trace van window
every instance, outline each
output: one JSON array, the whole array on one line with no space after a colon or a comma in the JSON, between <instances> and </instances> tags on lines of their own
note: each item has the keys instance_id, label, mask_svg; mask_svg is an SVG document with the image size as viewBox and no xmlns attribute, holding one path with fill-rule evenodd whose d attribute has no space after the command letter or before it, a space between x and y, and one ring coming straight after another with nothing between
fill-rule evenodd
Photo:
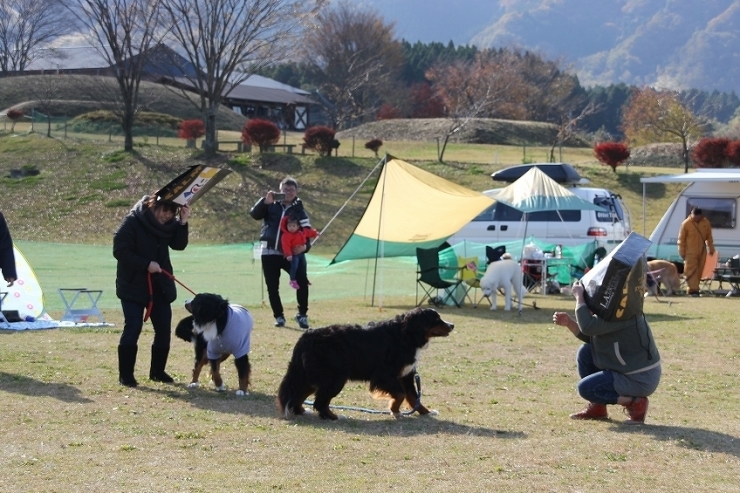
<instances>
[{"instance_id":1,"label":"van window","mask_svg":"<svg viewBox=\"0 0 740 493\"><path fill-rule=\"evenodd\" d=\"M710 221L712 228L723 229L734 229L736 224L737 207L735 198L696 198L688 197L686 203L687 207L686 214L687 218L693 206L702 209L702 214Z\"/></svg>"},{"instance_id":2,"label":"van window","mask_svg":"<svg viewBox=\"0 0 740 493\"><path fill-rule=\"evenodd\" d=\"M484 221L489 222L494 220L495 209L497 204L493 204L493 205L487 208L477 216L471 220L473 221Z\"/></svg>"},{"instance_id":3,"label":"van window","mask_svg":"<svg viewBox=\"0 0 740 493\"><path fill-rule=\"evenodd\" d=\"M563 210L561 211L549 211L543 211L530 213L528 217L529 222L560 222L562 217L562 221L567 222L579 222L581 219L581 210ZM523 213L502 203L498 203L494 216L494 221L511 222L521 221L523 217Z\"/></svg>"},{"instance_id":4,"label":"van window","mask_svg":"<svg viewBox=\"0 0 740 493\"><path fill-rule=\"evenodd\" d=\"M596 211L596 217L598 222L608 222L623 221L624 217L624 213L620 204L617 196L612 195L608 197L604 196L596 196L593 201L594 204L602 207L608 211Z\"/></svg>"}]
</instances>

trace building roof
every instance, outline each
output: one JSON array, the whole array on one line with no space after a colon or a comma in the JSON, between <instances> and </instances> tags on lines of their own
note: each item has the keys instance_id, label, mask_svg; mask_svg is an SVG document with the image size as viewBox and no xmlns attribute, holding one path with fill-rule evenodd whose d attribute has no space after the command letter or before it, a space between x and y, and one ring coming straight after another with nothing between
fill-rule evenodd
<instances>
[{"instance_id":1,"label":"building roof","mask_svg":"<svg viewBox=\"0 0 740 493\"><path fill-rule=\"evenodd\" d=\"M93 46L66 46L42 49L41 55L25 69L29 71L84 70L89 71L98 69L103 70L110 66L104 56ZM260 75L250 75L246 80L232 90L227 99L282 104L315 104L308 96L308 92ZM189 61L164 45L157 45L151 49L150 58L143 71L150 76L164 76L186 87L195 87L186 76L195 77L195 69Z\"/></svg>"}]
</instances>

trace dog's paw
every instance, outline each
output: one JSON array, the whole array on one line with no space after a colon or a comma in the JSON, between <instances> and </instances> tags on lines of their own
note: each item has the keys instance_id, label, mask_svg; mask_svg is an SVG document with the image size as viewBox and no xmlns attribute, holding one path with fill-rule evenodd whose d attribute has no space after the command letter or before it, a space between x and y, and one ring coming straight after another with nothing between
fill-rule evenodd
<instances>
[{"instance_id":1,"label":"dog's paw","mask_svg":"<svg viewBox=\"0 0 740 493\"><path fill-rule=\"evenodd\" d=\"M425 416L429 416L429 417L433 416L437 416L440 414L438 410L434 409L430 409L428 414L424 415Z\"/></svg>"},{"instance_id":2,"label":"dog's paw","mask_svg":"<svg viewBox=\"0 0 740 493\"><path fill-rule=\"evenodd\" d=\"M497 307L492 305L490 308L491 311L496 311L497 309Z\"/></svg>"},{"instance_id":3,"label":"dog's paw","mask_svg":"<svg viewBox=\"0 0 740 493\"><path fill-rule=\"evenodd\" d=\"M199 382L192 382L187 385L188 388L198 388L199 386Z\"/></svg>"},{"instance_id":4,"label":"dog's paw","mask_svg":"<svg viewBox=\"0 0 740 493\"><path fill-rule=\"evenodd\" d=\"M217 392L224 392L226 389L225 383L220 386L215 386L215 384L213 385L216 387L214 387Z\"/></svg>"},{"instance_id":5,"label":"dog's paw","mask_svg":"<svg viewBox=\"0 0 740 493\"><path fill-rule=\"evenodd\" d=\"M400 420L404 418L404 416L402 413L398 412L391 412L392 417L397 420Z\"/></svg>"},{"instance_id":6,"label":"dog's paw","mask_svg":"<svg viewBox=\"0 0 740 493\"><path fill-rule=\"evenodd\" d=\"M240 389L241 390L237 390L235 393L236 396L245 396L249 395L249 393Z\"/></svg>"}]
</instances>

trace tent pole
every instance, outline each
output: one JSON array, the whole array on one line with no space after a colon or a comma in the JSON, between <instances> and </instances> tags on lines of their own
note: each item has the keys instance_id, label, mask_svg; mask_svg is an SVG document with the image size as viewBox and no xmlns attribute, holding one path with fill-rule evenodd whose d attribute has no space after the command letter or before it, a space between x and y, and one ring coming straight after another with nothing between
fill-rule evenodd
<instances>
[{"instance_id":1,"label":"tent pole","mask_svg":"<svg viewBox=\"0 0 740 493\"><path fill-rule=\"evenodd\" d=\"M524 214L525 223L525 227L520 258L520 274L521 278L520 287L520 291L521 292L517 293L518 297L518 312L520 316L522 313L522 302L524 286L524 273L523 269L524 261L524 253L527 236L528 222L528 214L526 211Z\"/></svg>"},{"instance_id":2,"label":"tent pole","mask_svg":"<svg viewBox=\"0 0 740 493\"><path fill-rule=\"evenodd\" d=\"M376 246L375 263L371 302L371 306L374 306L375 294L378 266L378 261L381 239L381 231L382 227L384 210L383 206L385 197L385 180L388 178L384 175L384 179L381 185L381 196L380 215L378 223L378 230ZM385 166L387 162L388 153L386 153L381 161L382 165ZM382 301L380 307L382 310Z\"/></svg>"},{"instance_id":3,"label":"tent pole","mask_svg":"<svg viewBox=\"0 0 740 493\"><path fill-rule=\"evenodd\" d=\"M643 221L643 236L646 236L646 217L645 219L646 211L646 183L643 183L643 205L642 209Z\"/></svg>"}]
</instances>

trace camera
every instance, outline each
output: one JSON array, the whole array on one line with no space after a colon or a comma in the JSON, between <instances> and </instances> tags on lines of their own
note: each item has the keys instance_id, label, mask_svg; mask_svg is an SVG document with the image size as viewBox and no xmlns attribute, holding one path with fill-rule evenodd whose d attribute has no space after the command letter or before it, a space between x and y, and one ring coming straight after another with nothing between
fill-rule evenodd
<instances>
[{"instance_id":1,"label":"camera","mask_svg":"<svg viewBox=\"0 0 740 493\"><path fill-rule=\"evenodd\" d=\"M285 200L287 194L278 192L273 192L273 200L276 201L281 201Z\"/></svg>"}]
</instances>

